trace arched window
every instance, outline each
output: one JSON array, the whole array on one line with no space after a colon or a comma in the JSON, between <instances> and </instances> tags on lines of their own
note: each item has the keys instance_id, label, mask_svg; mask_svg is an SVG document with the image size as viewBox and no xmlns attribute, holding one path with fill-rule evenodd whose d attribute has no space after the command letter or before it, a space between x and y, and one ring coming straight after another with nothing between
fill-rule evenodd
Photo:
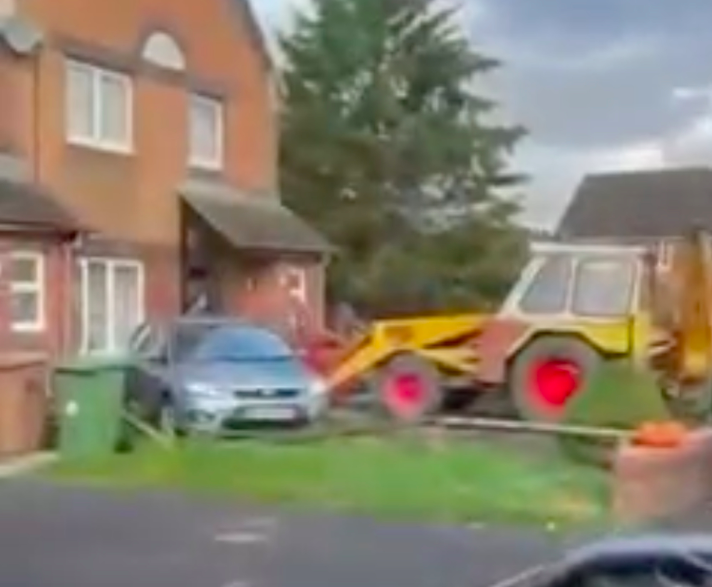
<instances>
[{"instance_id":1,"label":"arched window","mask_svg":"<svg viewBox=\"0 0 712 587\"><path fill-rule=\"evenodd\" d=\"M146 61L154 65L167 69L181 71L186 69L186 59L176 40L167 33L160 31L155 31L146 40L142 50L142 58Z\"/></svg>"}]
</instances>

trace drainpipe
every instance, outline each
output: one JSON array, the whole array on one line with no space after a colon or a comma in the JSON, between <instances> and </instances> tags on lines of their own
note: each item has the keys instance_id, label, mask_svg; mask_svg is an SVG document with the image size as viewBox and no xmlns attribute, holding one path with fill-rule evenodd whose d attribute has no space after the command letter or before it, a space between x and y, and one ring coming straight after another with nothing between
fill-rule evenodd
<instances>
[{"instance_id":1,"label":"drainpipe","mask_svg":"<svg viewBox=\"0 0 712 587\"><path fill-rule=\"evenodd\" d=\"M43 55L42 48L38 47L32 54L33 78L32 136L33 144L32 168L33 178L36 183L40 182L42 175L42 168L41 164L42 150L41 115L42 111L42 83L43 79L42 72L42 61Z\"/></svg>"}]
</instances>

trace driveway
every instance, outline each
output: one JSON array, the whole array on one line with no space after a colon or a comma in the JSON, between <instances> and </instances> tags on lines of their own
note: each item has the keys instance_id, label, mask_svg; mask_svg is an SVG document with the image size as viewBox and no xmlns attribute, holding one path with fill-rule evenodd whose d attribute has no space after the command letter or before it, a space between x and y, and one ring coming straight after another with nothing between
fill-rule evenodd
<instances>
[{"instance_id":1,"label":"driveway","mask_svg":"<svg viewBox=\"0 0 712 587\"><path fill-rule=\"evenodd\" d=\"M0 481L0 583L17 587L432 587L483 587L498 583L554 556L562 546L544 533L478 527L431 526L401 523L379 523L365 518L265 510L217 500L207 501L164 492L124 492L82 489L24 480Z\"/></svg>"}]
</instances>

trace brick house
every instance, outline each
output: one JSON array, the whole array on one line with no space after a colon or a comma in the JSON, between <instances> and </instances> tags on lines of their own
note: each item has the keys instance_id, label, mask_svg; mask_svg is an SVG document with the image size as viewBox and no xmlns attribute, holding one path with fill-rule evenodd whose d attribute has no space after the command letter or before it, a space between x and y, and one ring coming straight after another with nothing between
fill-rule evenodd
<instances>
[{"instance_id":1,"label":"brick house","mask_svg":"<svg viewBox=\"0 0 712 587\"><path fill-rule=\"evenodd\" d=\"M101 352L119 349L135 325L145 319L173 316L202 298L215 310L245 314L281 324L296 317L319 325L323 312L323 277L329 246L318 233L280 204L278 192L276 105L270 61L247 0L211 0L176 2L161 0L1 0L0 11L0 253L13 262L0 276L0 337L1 345L42 347L54 352ZM14 213L3 216L5 206Z\"/></svg>"},{"instance_id":2,"label":"brick house","mask_svg":"<svg viewBox=\"0 0 712 587\"><path fill-rule=\"evenodd\" d=\"M670 248L666 245L686 234L695 225L712 233L712 169L704 167L684 167L622 172L591 174L583 179L563 215L556 230L556 237L565 240L592 241L610 241L640 245L649 245L658 249L660 262L664 268L668 263Z\"/></svg>"}]
</instances>

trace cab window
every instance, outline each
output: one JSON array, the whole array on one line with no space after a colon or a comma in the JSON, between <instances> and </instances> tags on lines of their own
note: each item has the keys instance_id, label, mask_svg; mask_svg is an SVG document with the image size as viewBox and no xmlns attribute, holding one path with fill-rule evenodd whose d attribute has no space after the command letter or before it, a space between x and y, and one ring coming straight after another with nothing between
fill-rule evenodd
<instances>
[{"instance_id":1,"label":"cab window","mask_svg":"<svg viewBox=\"0 0 712 587\"><path fill-rule=\"evenodd\" d=\"M568 294L568 287L571 275L571 257L562 255L553 255L546 258L524 294L519 305L522 311L529 314L556 314L563 313L566 309Z\"/></svg>"},{"instance_id":2,"label":"cab window","mask_svg":"<svg viewBox=\"0 0 712 587\"><path fill-rule=\"evenodd\" d=\"M625 316L629 313L635 286L636 272L636 265L633 259L592 258L580 260L576 268L571 305L572 313L578 315L605 318L613 318Z\"/></svg>"}]
</instances>

